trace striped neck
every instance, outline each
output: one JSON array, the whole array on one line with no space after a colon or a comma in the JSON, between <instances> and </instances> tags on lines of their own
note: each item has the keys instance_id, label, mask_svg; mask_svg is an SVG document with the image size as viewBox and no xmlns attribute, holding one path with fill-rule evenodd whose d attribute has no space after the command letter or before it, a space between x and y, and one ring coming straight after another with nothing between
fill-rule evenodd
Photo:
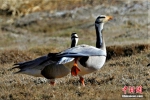
<instances>
[{"instance_id":1,"label":"striped neck","mask_svg":"<svg viewBox=\"0 0 150 100\"><path fill-rule=\"evenodd\" d=\"M78 42L78 38L77 34L75 34L71 36L72 43L71 44L71 48L76 46Z\"/></svg>"},{"instance_id":2,"label":"striped neck","mask_svg":"<svg viewBox=\"0 0 150 100\"><path fill-rule=\"evenodd\" d=\"M95 23L96 35L97 36L96 43L96 47L101 49L106 50L104 39L102 34L103 28L104 23Z\"/></svg>"}]
</instances>

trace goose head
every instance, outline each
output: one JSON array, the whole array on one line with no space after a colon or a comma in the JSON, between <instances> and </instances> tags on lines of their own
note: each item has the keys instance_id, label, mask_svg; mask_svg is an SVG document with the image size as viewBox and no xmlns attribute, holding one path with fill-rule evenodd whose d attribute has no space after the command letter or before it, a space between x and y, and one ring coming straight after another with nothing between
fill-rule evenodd
<instances>
[{"instance_id":1,"label":"goose head","mask_svg":"<svg viewBox=\"0 0 150 100\"><path fill-rule=\"evenodd\" d=\"M95 22L96 23L104 23L108 21L113 19L113 17L111 16L101 15L99 16L98 16Z\"/></svg>"},{"instance_id":2,"label":"goose head","mask_svg":"<svg viewBox=\"0 0 150 100\"><path fill-rule=\"evenodd\" d=\"M72 33L71 36L71 40L78 39L78 37L77 33Z\"/></svg>"},{"instance_id":3,"label":"goose head","mask_svg":"<svg viewBox=\"0 0 150 100\"><path fill-rule=\"evenodd\" d=\"M96 43L96 47L99 48L100 48L106 51L105 48L106 50L105 43L104 39L102 35L103 27L104 23L105 23L113 18L112 17L112 16L101 15L97 17L95 21L95 26L97 38Z\"/></svg>"}]
</instances>

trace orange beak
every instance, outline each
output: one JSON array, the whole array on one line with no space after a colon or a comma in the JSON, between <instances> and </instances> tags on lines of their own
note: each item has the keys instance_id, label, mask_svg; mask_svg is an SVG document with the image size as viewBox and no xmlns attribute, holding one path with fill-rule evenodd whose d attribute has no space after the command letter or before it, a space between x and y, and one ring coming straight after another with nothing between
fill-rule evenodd
<instances>
[{"instance_id":1,"label":"orange beak","mask_svg":"<svg viewBox=\"0 0 150 100\"><path fill-rule=\"evenodd\" d=\"M108 21L113 19L113 17L111 16L107 16L107 19Z\"/></svg>"},{"instance_id":2,"label":"orange beak","mask_svg":"<svg viewBox=\"0 0 150 100\"><path fill-rule=\"evenodd\" d=\"M113 17L111 16L106 16L104 20L104 22L106 22L113 19Z\"/></svg>"}]
</instances>

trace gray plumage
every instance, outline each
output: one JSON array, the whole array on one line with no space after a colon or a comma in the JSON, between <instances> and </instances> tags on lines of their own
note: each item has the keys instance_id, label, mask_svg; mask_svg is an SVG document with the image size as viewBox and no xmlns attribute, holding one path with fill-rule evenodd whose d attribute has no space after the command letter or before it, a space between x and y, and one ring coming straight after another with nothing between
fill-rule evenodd
<instances>
[{"instance_id":1,"label":"gray plumage","mask_svg":"<svg viewBox=\"0 0 150 100\"><path fill-rule=\"evenodd\" d=\"M16 68L21 69L17 72L14 73L18 73L25 74L37 77L44 77L48 79L52 79L50 80L55 81L55 78L60 78L65 76L70 73L70 69L66 68L63 64L57 65L56 63L61 59L63 59L60 57L56 59L48 59L52 56L54 56L58 53L49 53L48 55L42 56L33 60L25 62L22 62L14 64L15 67L11 68L14 69ZM78 41L78 35L75 33L74 32L71 36L71 40L72 40L71 46L76 46ZM72 60L74 60L69 58L71 57L64 57L62 58L65 59L65 60L70 62ZM45 61L46 61L46 63L41 63Z\"/></svg>"},{"instance_id":2,"label":"gray plumage","mask_svg":"<svg viewBox=\"0 0 150 100\"><path fill-rule=\"evenodd\" d=\"M79 45L75 47L71 48L61 52L62 53L57 54L58 57L71 57L86 56L106 56L106 52L105 51L95 47L83 44L84 45Z\"/></svg>"},{"instance_id":3,"label":"gray plumage","mask_svg":"<svg viewBox=\"0 0 150 100\"><path fill-rule=\"evenodd\" d=\"M85 86L83 77L82 77L83 75L91 73L99 69L104 65L106 58L106 48L104 39L102 33L104 23L112 19L112 17L110 16L101 15L97 17L95 21L96 37L96 47L91 46L83 44L84 45L79 45L75 47L71 48L70 48L59 53L55 56L55 58L60 57L70 57L74 58L75 62L73 64L72 60L71 62L63 61L58 61L58 64L62 64L59 62L63 62L63 63L66 67L71 68L71 71L72 75L79 75L80 77L80 82L81 82L83 86Z\"/></svg>"}]
</instances>

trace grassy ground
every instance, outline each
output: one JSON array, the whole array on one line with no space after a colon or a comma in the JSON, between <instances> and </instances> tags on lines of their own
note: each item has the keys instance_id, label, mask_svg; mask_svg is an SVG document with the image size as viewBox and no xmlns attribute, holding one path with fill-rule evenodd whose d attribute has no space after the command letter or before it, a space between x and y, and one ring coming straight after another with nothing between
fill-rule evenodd
<instances>
[{"instance_id":1,"label":"grassy ground","mask_svg":"<svg viewBox=\"0 0 150 100\"><path fill-rule=\"evenodd\" d=\"M0 0L0 28L1 26L0 35L0 92L0 99L5 100L16 100L25 99L33 100L37 99L54 100L77 100L75 99L81 100L85 99L90 100L122 100L127 99L142 100L150 100L150 69L146 66L150 61L150 51L149 53L150 46L149 35L148 30L149 32L148 14L147 10L142 11L131 10L130 8L134 7L135 3L143 6L144 4L137 0L132 3L123 1L111 0L107 0L104 2L100 0L79 0L59 2L60 1L42 0L44 1L36 0L25 0L27 1L19 0ZM51 86L45 78L38 78L26 75L14 75L13 73L18 70L10 70L13 64L17 62L27 61L46 54L50 52L58 52L67 48L70 47L70 36L72 32L77 32L79 37L79 44L83 44L83 43L95 46L95 35L94 22L95 18L91 17L83 19L79 19L76 17L74 19L68 15L61 17L41 17L41 19L38 18L32 22L32 21L27 24L23 20L27 21L33 17L29 14L35 12L40 12L40 13L37 17L44 13L41 13L44 11L52 13L63 10L72 10L79 7L87 7L86 9L77 11L76 16L83 15L92 16L85 12L88 10L94 13L98 7L97 5L102 5L102 8L99 8L100 12L106 12L110 15L114 16L114 20L108 22L105 26L105 30L103 31L107 48L107 60L104 66L98 71L88 75L84 76L85 80L86 87L82 87L79 82L79 78L69 75L56 81L57 82L56 86ZM128 86L137 86L142 85L143 89L143 98L123 98L121 97L123 93L122 89L125 85ZM120 14L120 11L116 12L108 13L107 11L112 11L111 6L114 10L116 7L122 9L121 7L124 7L124 9L128 9L124 14ZM110 8L109 10L100 10L104 8ZM15 5L17 1L18 5Z\"/></svg>"},{"instance_id":2,"label":"grassy ground","mask_svg":"<svg viewBox=\"0 0 150 100\"><path fill-rule=\"evenodd\" d=\"M41 78L36 78L31 76L25 75L13 75L13 71L8 69L12 68L12 66L13 62L17 62L29 59L35 58L35 57L31 55L36 55L31 52L28 53L20 51L4 51L5 53L5 58L6 62L3 61L3 64L0 65L0 80L1 80L0 84L1 91L3 91L0 95L1 99L34 99L65 99L63 100L70 99L103 99L110 99L108 100L117 99L124 99L120 97L123 94L122 89L125 85L128 86L137 86L142 85L143 87L143 100L150 98L149 96L150 86L149 82L150 78L149 67L145 67L149 61L149 57L146 55L150 55L149 50L150 46L146 48L138 53L136 53L130 56L118 55L112 57L111 59L107 60L107 61L103 68L98 71L91 74L85 76L85 81L86 87L81 87L77 77L71 77L71 75L69 75L56 81L57 82L56 86L51 86L45 79ZM2 53L1 56L4 56L4 53ZM115 47L116 49L121 47ZM11 56L15 54L15 57ZM129 45L128 48L130 47ZM137 97L136 100L138 99Z\"/></svg>"}]
</instances>

